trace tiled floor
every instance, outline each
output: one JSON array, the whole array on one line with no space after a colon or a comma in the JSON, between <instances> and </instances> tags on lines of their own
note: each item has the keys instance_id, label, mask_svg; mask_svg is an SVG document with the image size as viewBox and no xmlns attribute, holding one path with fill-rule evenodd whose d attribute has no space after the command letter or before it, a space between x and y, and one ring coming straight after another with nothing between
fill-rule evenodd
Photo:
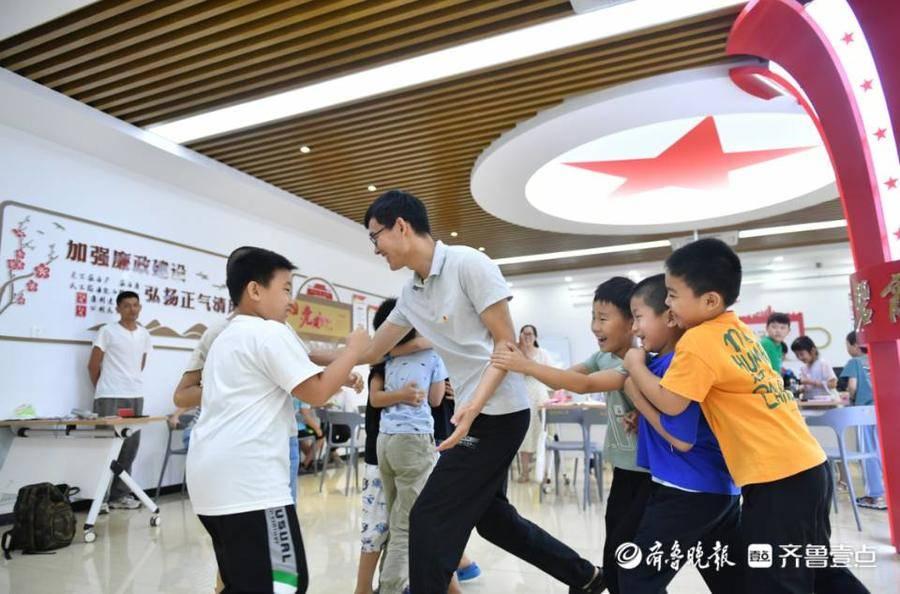
<instances>
[{"instance_id":1,"label":"tiled floor","mask_svg":"<svg viewBox=\"0 0 900 594\"><path fill-rule=\"evenodd\" d=\"M82 543L80 531L73 545L52 555L24 556L17 553L11 561L0 561L0 591L14 594L49 593L154 594L158 593L189 594L212 592L216 567L209 539L185 500L173 494L162 499L162 527L150 528L148 511L115 511L98 522L98 540L90 545ZM352 594L354 586L358 551L359 495L343 496L343 473L329 477L324 494L318 494L318 479L302 476L300 487L300 517L311 573L310 593ZM577 549L581 554L599 563L603 541L602 505L596 504L583 513L572 488L539 504L536 486L512 485L510 496L521 513ZM857 532L845 493L839 514L833 517L833 542L858 549L864 545L877 552L876 568L854 570L874 594L900 594L900 559L890 546L886 512L863 510L863 532ZM510 592L563 593L567 588L542 573L473 535L467 552L484 568L482 579L464 586L464 591L476 594L493 594ZM672 593L699 593L707 591L695 569L682 570L668 590Z\"/></svg>"}]
</instances>

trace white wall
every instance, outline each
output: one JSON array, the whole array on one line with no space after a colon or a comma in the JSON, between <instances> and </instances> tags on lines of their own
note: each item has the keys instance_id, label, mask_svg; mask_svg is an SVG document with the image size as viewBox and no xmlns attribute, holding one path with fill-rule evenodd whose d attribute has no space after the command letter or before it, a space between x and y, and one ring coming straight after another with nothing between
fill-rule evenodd
<instances>
[{"instance_id":1,"label":"white wall","mask_svg":"<svg viewBox=\"0 0 900 594\"><path fill-rule=\"evenodd\" d=\"M378 294L395 294L406 275L393 273L373 255L363 227L209 160L180 150L163 150L145 143L139 131L2 70L0 74L0 96L4 96L4 109L0 114L0 201L15 200L225 254L240 245L260 245L282 253L298 265L301 273ZM0 340L0 418L8 418L17 404L32 403L41 416L65 415L74 407L91 408L92 392L86 370L90 346ZM172 410L171 395L190 352L155 349L145 369L145 415L166 414ZM162 459L166 429L160 423L144 430L134 475L143 486L155 486ZM167 483L181 481L182 463L179 459L167 474ZM340 245L322 237L340 238ZM10 439L6 431L0 439Z\"/></svg>"},{"instance_id":2,"label":"white wall","mask_svg":"<svg viewBox=\"0 0 900 594\"><path fill-rule=\"evenodd\" d=\"M740 299L735 309L741 315L754 313L771 306L777 311L803 311L808 333L818 345L824 345L829 336L819 328L827 330L831 338L830 344L821 349L823 358L834 366L842 366L848 357L844 347L844 336L851 330L848 276L852 270L848 244L839 244L831 246L740 254L744 264L745 280ZM596 351L596 342L590 330L591 308L591 294L598 283L617 275L641 278L663 271L660 263L622 267L599 268L558 273L509 277L514 295L511 310L516 325L533 324L538 328L540 336L567 338L571 347L571 360L577 363ZM786 365L796 364L796 359L790 354ZM571 282L563 280L568 276Z\"/></svg>"}]
</instances>

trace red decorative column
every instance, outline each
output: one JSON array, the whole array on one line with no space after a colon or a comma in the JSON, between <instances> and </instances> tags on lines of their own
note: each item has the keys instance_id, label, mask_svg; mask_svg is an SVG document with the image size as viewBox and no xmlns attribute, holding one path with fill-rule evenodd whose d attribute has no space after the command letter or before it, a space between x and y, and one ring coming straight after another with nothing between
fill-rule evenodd
<instances>
[{"instance_id":1,"label":"red decorative column","mask_svg":"<svg viewBox=\"0 0 900 594\"><path fill-rule=\"evenodd\" d=\"M884 466L892 544L900 551L900 430L900 376L900 320L891 315L890 289L881 285L887 270L899 269L900 247L900 221L895 213L900 204L900 169L895 169L900 129L900 38L895 31L900 18L900 3L868 0L848 0L847 30L835 40L834 31L826 32L805 6L794 0L756 0L749 3L734 24L728 43L728 54L757 56L776 63L786 70L805 94L816 115L832 162L845 215L858 278L870 278L870 304L862 303L864 295L857 293L859 305L871 312L870 322L860 325L864 335L869 324L876 324L880 330L871 332L868 342ZM845 55L851 49L870 52L877 72L865 73L850 68ZM885 96L889 117L879 123L865 117L880 92ZM893 157L884 158L885 147L890 145Z\"/></svg>"}]
</instances>

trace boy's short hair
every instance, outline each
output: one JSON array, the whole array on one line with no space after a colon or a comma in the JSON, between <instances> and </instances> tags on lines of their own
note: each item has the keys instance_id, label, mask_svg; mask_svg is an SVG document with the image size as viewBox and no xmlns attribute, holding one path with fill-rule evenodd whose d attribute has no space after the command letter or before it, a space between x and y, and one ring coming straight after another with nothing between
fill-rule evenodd
<instances>
[{"instance_id":1,"label":"boy's short hair","mask_svg":"<svg viewBox=\"0 0 900 594\"><path fill-rule=\"evenodd\" d=\"M816 346L813 340L809 337L804 335L799 337L792 342L791 347L791 351L796 352L803 351L812 353Z\"/></svg>"},{"instance_id":2,"label":"boy's short hair","mask_svg":"<svg viewBox=\"0 0 900 594\"><path fill-rule=\"evenodd\" d=\"M791 321L789 316L785 313L778 312L774 312L767 318L766 326L774 323L783 324L789 326L791 325Z\"/></svg>"},{"instance_id":3,"label":"boy's short hair","mask_svg":"<svg viewBox=\"0 0 900 594\"><path fill-rule=\"evenodd\" d=\"M860 350L864 353L868 353L868 348L865 346L860 346L858 343L858 339L857 332L854 330L847 334L846 339L847 343L853 346L859 346Z\"/></svg>"},{"instance_id":4,"label":"boy's short hair","mask_svg":"<svg viewBox=\"0 0 900 594\"><path fill-rule=\"evenodd\" d=\"M117 307L126 299L132 298L136 299L140 302L140 297L136 292L132 291L122 291L117 295L116 299L116 303Z\"/></svg>"},{"instance_id":5,"label":"boy's short hair","mask_svg":"<svg viewBox=\"0 0 900 594\"><path fill-rule=\"evenodd\" d=\"M635 285L630 299L639 298L659 316L669 309L666 304L667 292L664 274L657 274L644 279Z\"/></svg>"},{"instance_id":6,"label":"boy's short hair","mask_svg":"<svg viewBox=\"0 0 900 594\"><path fill-rule=\"evenodd\" d=\"M632 318L630 306L630 299L636 283L626 277L613 277L602 283L596 288L593 301L610 303L619 309L626 318Z\"/></svg>"},{"instance_id":7,"label":"boy's short hair","mask_svg":"<svg viewBox=\"0 0 900 594\"><path fill-rule=\"evenodd\" d=\"M365 214L363 224L368 227L370 220L374 218L386 228L393 228L398 218L405 220L418 235L426 235L431 233L430 225L427 210L423 202L412 194L399 190L389 190L377 198L369 207Z\"/></svg>"},{"instance_id":8,"label":"boy's short hair","mask_svg":"<svg viewBox=\"0 0 900 594\"><path fill-rule=\"evenodd\" d=\"M697 296L710 292L715 292L721 295L727 307L733 306L739 296L742 278L742 269L740 259L728 245L716 238L703 238L682 247L671 254L664 264L669 273L683 280Z\"/></svg>"},{"instance_id":9,"label":"boy's short hair","mask_svg":"<svg viewBox=\"0 0 900 594\"><path fill-rule=\"evenodd\" d=\"M228 257L226 264L226 279L230 272L233 265L236 261L246 253L252 250L257 249L252 246L242 246L233 250Z\"/></svg>"},{"instance_id":10,"label":"boy's short hair","mask_svg":"<svg viewBox=\"0 0 900 594\"><path fill-rule=\"evenodd\" d=\"M397 298L387 298L380 304L373 317L373 325L376 330L386 321L389 315L395 307L397 302ZM415 338L416 334L415 329L411 329L398 343L398 345L406 343Z\"/></svg>"},{"instance_id":11,"label":"boy's short hair","mask_svg":"<svg viewBox=\"0 0 900 594\"><path fill-rule=\"evenodd\" d=\"M297 269L288 259L281 255L272 251L256 247L246 247L238 256L229 262L230 267L227 271L226 284L232 301L237 307L245 289L252 282L256 282L264 286L268 286L277 270L291 271Z\"/></svg>"}]
</instances>

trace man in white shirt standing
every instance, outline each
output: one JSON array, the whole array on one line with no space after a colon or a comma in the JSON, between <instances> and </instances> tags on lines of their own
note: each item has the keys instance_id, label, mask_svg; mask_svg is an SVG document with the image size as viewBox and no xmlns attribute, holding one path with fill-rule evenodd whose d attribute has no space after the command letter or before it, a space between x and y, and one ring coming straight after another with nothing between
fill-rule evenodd
<instances>
[{"instance_id":1,"label":"man in white shirt standing","mask_svg":"<svg viewBox=\"0 0 900 594\"><path fill-rule=\"evenodd\" d=\"M598 594L606 588L601 570L536 525L521 517L506 497L506 474L530 425L530 405L522 375L491 367L491 352L514 342L516 337L508 307L512 295L498 267L483 254L466 246L448 246L433 239L424 203L408 193L392 190L379 197L368 209L364 221L377 254L383 256L392 270L406 267L414 273L401 292L395 308L377 331L359 363L377 362L413 328L431 342L447 368L456 391L455 431L437 448L443 453L411 511L409 541L409 590L414 594L445 593L474 527L482 537L570 586L570 593Z\"/></svg>"},{"instance_id":2,"label":"man in white shirt standing","mask_svg":"<svg viewBox=\"0 0 900 594\"><path fill-rule=\"evenodd\" d=\"M95 388L93 411L101 416L116 416L121 408L131 408L135 415L143 415L143 386L142 373L152 346L149 332L137 322L142 307L138 295L131 291L123 291L117 297L116 302L120 320L101 327L94 342L88 366L91 381ZM116 476L110 491L109 504L111 508L136 509L140 507L139 501L130 495L130 489ZM123 469L130 474L140 441L140 432L136 431L128 437L123 444L118 460Z\"/></svg>"}]
</instances>

